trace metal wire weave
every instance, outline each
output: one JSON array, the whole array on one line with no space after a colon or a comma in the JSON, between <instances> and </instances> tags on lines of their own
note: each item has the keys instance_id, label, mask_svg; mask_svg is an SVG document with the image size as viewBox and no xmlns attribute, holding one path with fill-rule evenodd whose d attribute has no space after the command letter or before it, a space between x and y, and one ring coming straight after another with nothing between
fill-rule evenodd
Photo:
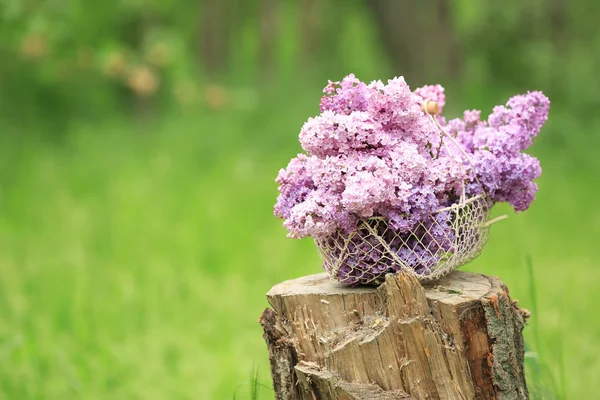
<instances>
[{"instance_id":1,"label":"metal wire weave","mask_svg":"<svg viewBox=\"0 0 600 400\"><path fill-rule=\"evenodd\" d=\"M398 233L391 229L383 218L371 218L359 221L356 230L348 234L337 233L324 238L314 239L323 261L323 266L332 279L353 285L358 284L376 284L382 282L385 274L402 270L414 274L421 281L434 280L469 262L479 255L488 238L489 227L495 220L488 221L490 206L489 200L483 194L467 199L463 198L459 203L437 211L420 223L408 233Z\"/></svg>"}]
</instances>

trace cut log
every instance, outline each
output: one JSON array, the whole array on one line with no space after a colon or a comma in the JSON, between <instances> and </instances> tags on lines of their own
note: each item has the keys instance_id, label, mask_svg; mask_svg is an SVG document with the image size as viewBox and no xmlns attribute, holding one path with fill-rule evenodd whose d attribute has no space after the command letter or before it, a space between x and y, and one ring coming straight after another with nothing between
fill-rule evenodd
<instances>
[{"instance_id":1,"label":"cut log","mask_svg":"<svg viewBox=\"0 0 600 400\"><path fill-rule=\"evenodd\" d=\"M422 285L412 276L405 274L388 275L380 287L349 288L330 281L324 273L279 283L266 295L272 307L265 310L260 320L269 352L274 391L277 399L528 399L523 367L524 351L522 331L528 312L518 308L500 279L478 274L456 271L439 280Z\"/></svg>"}]
</instances>

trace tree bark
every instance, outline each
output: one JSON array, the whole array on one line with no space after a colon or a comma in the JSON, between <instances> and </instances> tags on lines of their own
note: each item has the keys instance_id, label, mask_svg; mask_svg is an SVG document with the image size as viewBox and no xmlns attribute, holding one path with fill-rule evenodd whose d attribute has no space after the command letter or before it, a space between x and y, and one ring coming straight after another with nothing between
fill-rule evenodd
<instances>
[{"instance_id":1,"label":"tree bark","mask_svg":"<svg viewBox=\"0 0 600 400\"><path fill-rule=\"evenodd\" d=\"M412 276L404 274L388 275L384 283L378 287L349 288L330 281L324 273L279 283L266 295L273 308L267 308L260 319L268 347L274 389L278 399L528 399L523 368L524 350L522 331L528 312L518 308L499 279L478 274L456 271L438 281L422 285Z\"/></svg>"}]
</instances>

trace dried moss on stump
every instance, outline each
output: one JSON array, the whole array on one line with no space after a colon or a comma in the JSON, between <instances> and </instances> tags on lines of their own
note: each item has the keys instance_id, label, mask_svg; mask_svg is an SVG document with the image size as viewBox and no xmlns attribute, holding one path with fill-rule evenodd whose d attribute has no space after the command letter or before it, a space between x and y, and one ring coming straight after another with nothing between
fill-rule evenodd
<instances>
[{"instance_id":1,"label":"dried moss on stump","mask_svg":"<svg viewBox=\"0 0 600 400\"><path fill-rule=\"evenodd\" d=\"M528 312L518 308L502 282L496 278L478 274L456 271L441 280L422 286L415 277L406 274L388 275L382 286L350 288L329 281L324 273L279 283L267 295L272 308L267 308L260 319L269 351L274 388L277 399L390 399L410 398L471 399L528 399L523 367L524 350L522 332Z\"/></svg>"}]
</instances>

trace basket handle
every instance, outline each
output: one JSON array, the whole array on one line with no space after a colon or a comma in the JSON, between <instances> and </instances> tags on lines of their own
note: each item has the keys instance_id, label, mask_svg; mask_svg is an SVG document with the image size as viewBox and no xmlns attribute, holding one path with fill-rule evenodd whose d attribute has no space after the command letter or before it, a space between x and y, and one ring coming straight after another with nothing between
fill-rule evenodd
<instances>
[{"instance_id":1,"label":"basket handle","mask_svg":"<svg viewBox=\"0 0 600 400\"><path fill-rule=\"evenodd\" d=\"M478 227L483 228L485 228L490 226L495 223L508 218L508 215L504 214L492 219L485 222Z\"/></svg>"}]
</instances>

